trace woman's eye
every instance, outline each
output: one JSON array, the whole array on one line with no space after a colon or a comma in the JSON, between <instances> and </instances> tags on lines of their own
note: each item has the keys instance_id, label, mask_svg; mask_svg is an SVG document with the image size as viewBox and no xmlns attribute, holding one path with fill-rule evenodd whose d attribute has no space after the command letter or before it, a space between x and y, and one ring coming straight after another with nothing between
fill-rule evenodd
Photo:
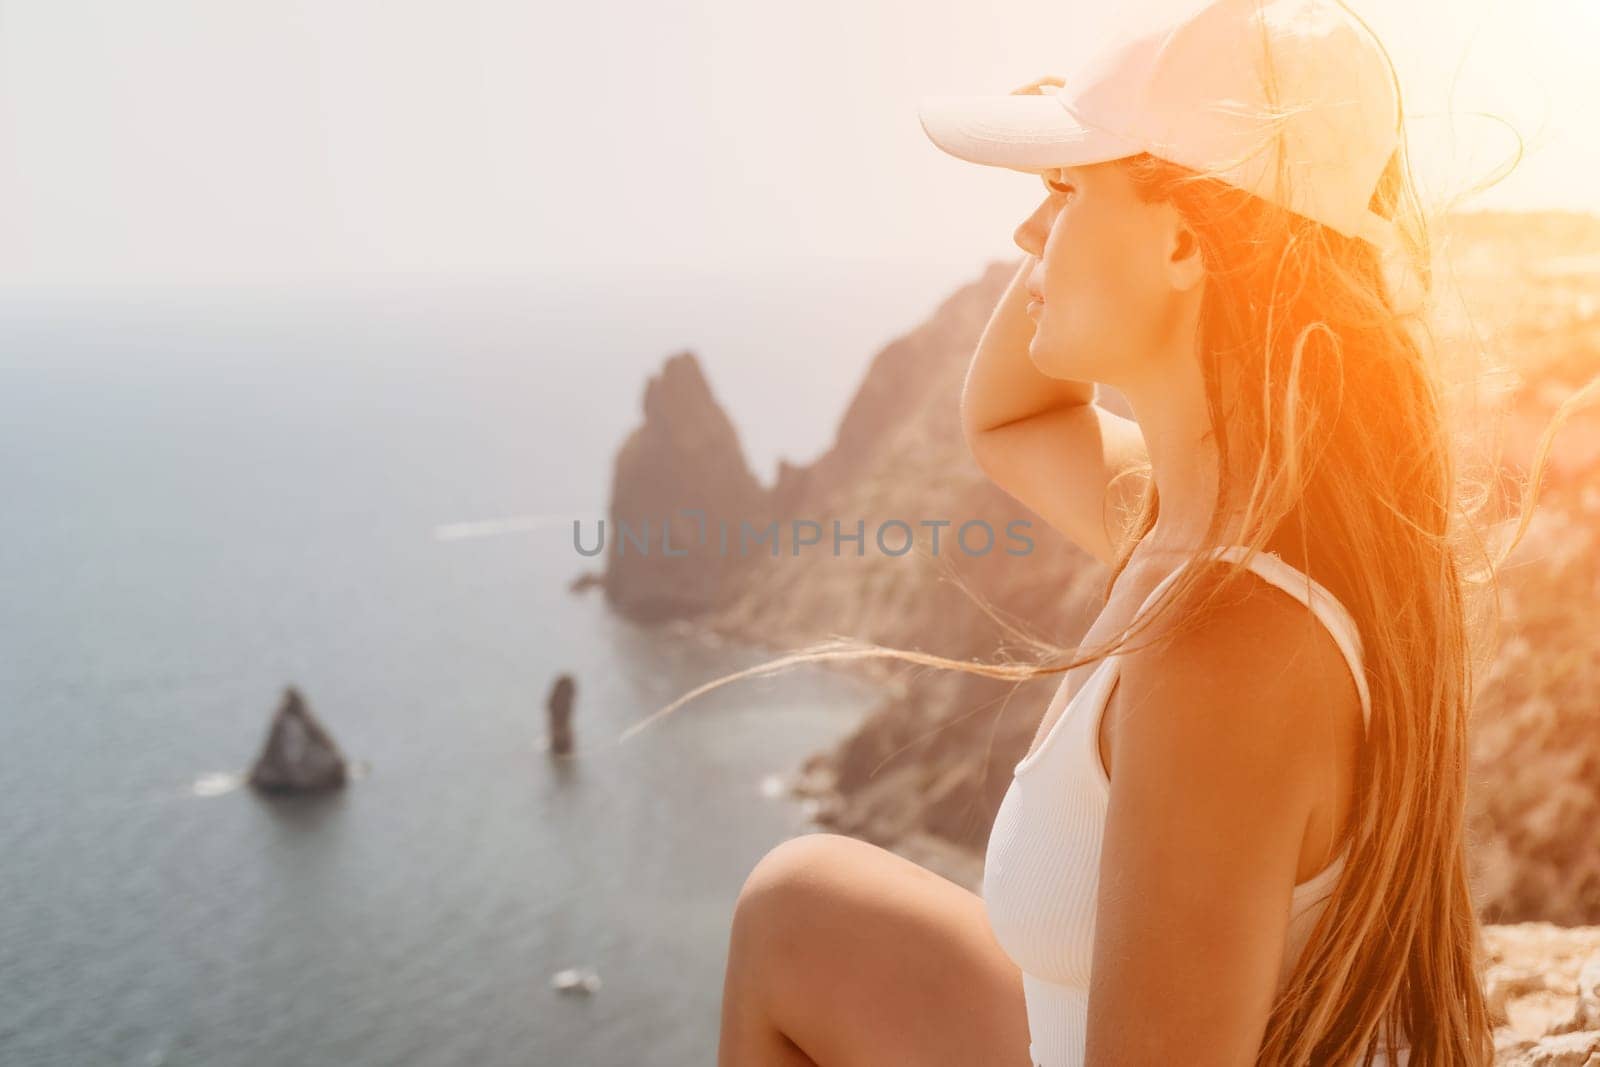
<instances>
[{"instance_id":1,"label":"woman's eye","mask_svg":"<svg viewBox=\"0 0 1600 1067\"><path fill-rule=\"evenodd\" d=\"M1059 179L1047 178L1045 183L1048 189L1053 193L1064 195L1068 195L1075 192L1075 186L1069 183Z\"/></svg>"}]
</instances>

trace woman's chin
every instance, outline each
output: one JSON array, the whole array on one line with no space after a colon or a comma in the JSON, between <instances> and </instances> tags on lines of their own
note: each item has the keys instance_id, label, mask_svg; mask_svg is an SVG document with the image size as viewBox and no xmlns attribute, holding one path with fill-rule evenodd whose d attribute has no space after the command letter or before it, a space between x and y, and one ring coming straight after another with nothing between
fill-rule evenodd
<instances>
[{"instance_id":1,"label":"woman's chin","mask_svg":"<svg viewBox=\"0 0 1600 1067\"><path fill-rule=\"evenodd\" d=\"M1027 351L1028 359L1040 373L1049 373L1047 368L1057 361L1055 354L1042 346L1036 334L1034 339L1030 341Z\"/></svg>"},{"instance_id":2,"label":"woman's chin","mask_svg":"<svg viewBox=\"0 0 1600 1067\"><path fill-rule=\"evenodd\" d=\"M1068 379L1078 379L1082 369L1074 366L1074 361L1057 347L1041 344L1038 332L1029 346L1028 353L1031 362L1040 373L1053 378Z\"/></svg>"}]
</instances>

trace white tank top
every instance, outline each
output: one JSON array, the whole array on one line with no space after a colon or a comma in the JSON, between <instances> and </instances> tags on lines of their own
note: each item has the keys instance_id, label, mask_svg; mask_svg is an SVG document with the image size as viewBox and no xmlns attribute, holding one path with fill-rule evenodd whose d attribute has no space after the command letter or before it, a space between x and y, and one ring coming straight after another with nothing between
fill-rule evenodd
<instances>
[{"instance_id":1,"label":"white tank top","mask_svg":"<svg viewBox=\"0 0 1600 1067\"><path fill-rule=\"evenodd\" d=\"M1099 662L1032 752L1015 765L1013 779L999 809L988 843L982 889L986 912L998 942L1021 970L1035 1067L1083 1067L1101 847L1110 786L1099 754L1099 723L1118 671L1116 654ZM1324 586L1272 553L1261 551L1250 562L1251 570L1308 605L1331 633L1354 673L1366 726L1370 727L1371 701L1362 665L1360 635L1352 617ZM1293 888L1290 926L1278 983L1282 991L1348 857L1348 848L1321 871ZM1133 617L1137 620L1177 576L1176 570L1156 586ZM1240 563L1246 554L1244 546L1222 546L1211 555ZM1379 1067L1399 1067L1408 1061L1406 1048L1393 1065L1380 1053L1374 1062ZM1065 678L1046 712L1047 719L1066 696Z\"/></svg>"}]
</instances>

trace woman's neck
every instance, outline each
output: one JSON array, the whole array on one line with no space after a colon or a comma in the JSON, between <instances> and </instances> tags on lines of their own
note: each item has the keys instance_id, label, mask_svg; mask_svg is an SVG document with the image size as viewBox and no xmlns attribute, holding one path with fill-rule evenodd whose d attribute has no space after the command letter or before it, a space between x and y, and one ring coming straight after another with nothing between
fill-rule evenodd
<instances>
[{"instance_id":1,"label":"woman's neck","mask_svg":"<svg viewBox=\"0 0 1600 1067\"><path fill-rule=\"evenodd\" d=\"M1155 524L1143 540L1152 552L1181 554L1192 552L1203 546L1218 499L1219 457L1197 361L1185 361L1182 375L1191 380L1174 380L1171 375L1147 388L1124 389L1144 436L1159 503L1159 513ZM1225 524L1222 543L1234 543L1244 532L1236 520ZM1237 516L1241 501L1231 501L1229 513Z\"/></svg>"}]
</instances>

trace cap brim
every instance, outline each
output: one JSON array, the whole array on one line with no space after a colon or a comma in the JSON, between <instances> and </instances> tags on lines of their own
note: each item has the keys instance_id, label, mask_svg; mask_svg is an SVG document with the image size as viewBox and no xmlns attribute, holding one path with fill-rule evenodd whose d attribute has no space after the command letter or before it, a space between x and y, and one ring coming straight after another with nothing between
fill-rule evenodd
<instances>
[{"instance_id":1,"label":"cap brim","mask_svg":"<svg viewBox=\"0 0 1600 1067\"><path fill-rule=\"evenodd\" d=\"M923 129L936 146L951 155L970 162L1036 173L1054 167L1092 165L1137 154L1144 150L1139 144L1080 122L1057 95L1010 94L1001 96L931 96L920 99L917 110Z\"/></svg>"}]
</instances>

